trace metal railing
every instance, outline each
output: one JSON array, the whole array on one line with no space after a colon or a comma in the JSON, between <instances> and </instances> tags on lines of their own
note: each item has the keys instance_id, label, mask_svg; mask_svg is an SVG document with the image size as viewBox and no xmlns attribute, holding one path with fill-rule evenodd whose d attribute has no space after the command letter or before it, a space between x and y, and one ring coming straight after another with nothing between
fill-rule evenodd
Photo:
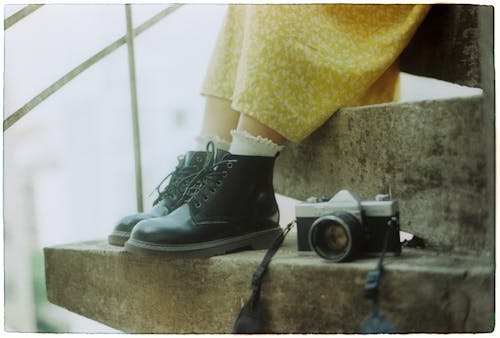
<instances>
[{"instance_id":1,"label":"metal railing","mask_svg":"<svg viewBox=\"0 0 500 338\"><path fill-rule=\"evenodd\" d=\"M174 4L159 12L134 29L132 19L132 9L130 4L125 4L126 26L128 33L107 46L80 64L75 67L31 99L3 121L3 130L4 132L15 124L22 118L53 94L84 71L116 50L123 45L127 43L128 51L128 56L130 87L130 92L132 111L132 117L134 148L134 154L137 209L137 211L143 212L142 172L140 142L139 116L136 84L135 69L134 38L163 19L183 5L178 4ZM4 29L5 31L43 6L39 4L33 4L23 8L4 20Z\"/></svg>"}]
</instances>

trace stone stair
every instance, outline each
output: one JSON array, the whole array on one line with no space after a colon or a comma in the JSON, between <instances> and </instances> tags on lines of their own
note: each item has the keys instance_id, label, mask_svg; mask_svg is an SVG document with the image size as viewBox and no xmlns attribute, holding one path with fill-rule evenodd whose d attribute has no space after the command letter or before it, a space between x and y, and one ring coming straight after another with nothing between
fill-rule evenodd
<instances>
[{"instance_id":1,"label":"stone stair","mask_svg":"<svg viewBox=\"0 0 500 338\"><path fill-rule=\"evenodd\" d=\"M264 251L244 252L204 259L167 259L137 256L103 242L87 242L58 246L45 249L48 296L50 301L72 311L120 330L131 333L229 333L244 301L249 298L251 276L262 259ZM452 255L417 249L404 249L401 257L387 257L380 292L382 313L390 319L399 333L425 332L430 333L469 332L490 332L493 328L494 301L493 296L494 281L493 268L488 259L468 256ZM375 267L376 259L360 259L353 262L340 264L328 263L313 255L303 256L297 254L295 233L290 233L284 245L274 258L263 284L262 302L266 312L266 333L358 333L362 320L371 313L371 303L363 297L363 287L367 272Z\"/></svg>"},{"instance_id":2,"label":"stone stair","mask_svg":"<svg viewBox=\"0 0 500 338\"><path fill-rule=\"evenodd\" d=\"M387 258L381 288L381 309L400 333L427 333L490 332L494 329L495 219L495 146L492 41L492 8L486 6L436 5L401 59L402 70L482 88L484 93L478 96L418 102L385 104L342 109L301 145L288 145L276 162L275 186L278 193L299 199L314 196L331 195L346 188L369 200L378 193L389 192L400 202L402 229L423 238L427 245L426 249L403 249L402 256ZM204 259L166 259L133 255L103 242L85 242L45 248L47 290L50 302L125 332L144 333L229 333L243 303L249 297L251 276L264 255L264 251L251 251ZM371 312L371 303L363 297L362 289L367 272L375 266L376 259L361 259L348 263L329 264L314 255L302 256L295 249L295 233L291 233L273 260L264 282L262 300L266 310L266 326L269 333L359 333L360 322Z\"/></svg>"},{"instance_id":3,"label":"stone stair","mask_svg":"<svg viewBox=\"0 0 500 338\"><path fill-rule=\"evenodd\" d=\"M491 332L494 327L494 233L492 196L493 174L487 171L491 154L482 107L484 98L480 96L447 100L381 105L344 109L304 144L288 147L278 159L275 185L279 191L301 199L310 195L328 195L345 186L367 198L391 188L393 194L400 202L402 229L423 237L429 247L423 250L404 248L401 257L387 258L381 289L381 310L391 319L399 333ZM103 242L88 242L45 248L47 295L51 302L120 330L133 333L229 333L243 303L249 297L251 276L264 255L264 251L244 252L207 259L192 260L186 259L168 260L155 257L137 256ZM314 255L302 256L296 250L295 234L290 234L285 246L274 258L264 282L263 303L267 311L267 331L274 333L357 333L362 320L370 313L370 302L363 298L362 289L367 272L375 266L376 259L362 259L349 263L331 264ZM330 147L308 147L310 142L321 142L326 138Z\"/></svg>"},{"instance_id":4,"label":"stone stair","mask_svg":"<svg viewBox=\"0 0 500 338\"><path fill-rule=\"evenodd\" d=\"M319 130L299 145L289 145L278 158L275 181L276 190L287 196L302 200L310 196L330 196L342 189L348 189L367 199L372 199L377 193L390 193L400 202L402 230L424 237L430 247L440 250L492 255L494 243L494 115L484 109L484 96L406 103L385 104L344 109L340 110Z\"/></svg>"}]
</instances>

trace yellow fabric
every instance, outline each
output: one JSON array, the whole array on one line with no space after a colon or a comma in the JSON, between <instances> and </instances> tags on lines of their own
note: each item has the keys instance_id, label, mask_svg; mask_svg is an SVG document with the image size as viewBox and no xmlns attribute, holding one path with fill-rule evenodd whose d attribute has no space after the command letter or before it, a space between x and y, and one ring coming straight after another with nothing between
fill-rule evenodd
<instances>
[{"instance_id":1,"label":"yellow fabric","mask_svg":"<svg viewBox=\"0 0 500 338\"><path fill-rule=\"evenodd\" d=\"M299 142L320 126L340 107L393 101L398 90L399 72L396 60L431 7L427 5L324 5L230 5L216 45L201 94L232 100L233 109L249 115L275 130L291 141Z\"/></svg>"}]
</instances>

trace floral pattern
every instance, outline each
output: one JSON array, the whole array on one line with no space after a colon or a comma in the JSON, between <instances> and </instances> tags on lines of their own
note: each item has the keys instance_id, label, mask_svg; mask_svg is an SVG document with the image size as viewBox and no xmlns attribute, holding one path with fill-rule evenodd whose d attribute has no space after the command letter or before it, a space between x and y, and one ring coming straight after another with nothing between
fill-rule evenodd
<instances>
[{"instance_id":1,"label":"floral pattern","mask_svg":"<svg viewBox=\"0 0 500 338\"><path fill-rule=\"evenodd\" d=\"M324 4L320 5L234 5L230 6L218 38L201 94L232 100L233 109L249 115L275 130L291 141L300 142L318 128L337 110L342 107L392 101L397 98L399 78L398 57L411 38L428 11L430 5L363 5Z\"/></svg>"}]
</instances>

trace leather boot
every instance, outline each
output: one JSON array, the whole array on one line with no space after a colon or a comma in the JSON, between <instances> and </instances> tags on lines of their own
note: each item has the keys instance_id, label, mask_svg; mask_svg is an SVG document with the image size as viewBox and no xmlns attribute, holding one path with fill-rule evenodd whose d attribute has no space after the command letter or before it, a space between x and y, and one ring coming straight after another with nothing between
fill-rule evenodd
<instances>
[{"instance_id":1,"label":"leather boot","mask_svg":"<svg viewBox=\"0 0 500 338\"><path fill-rule=\"evenodd\" d=\"M202 178L192 187L194 191L188 201L167 216L154 218L138 223L125 245L126 251L141 253L158 253L170 256L187 257L207 257L244 249L264 249L269 248L278 234L282 231L278 224L279 214L273 187L273 173L275 158L269 157L233 155L228 152L222 160L205 169Z\"/></svg>"},{"instance_id":2,"label":"leather boot","mask_svg":"<svg viewBox=\"0 0 500 338\"><path fill-rule=\"evenodd\" d=\"M166 215L184 202L183 198L187 198L184 193L189 184L191 179L205 166L207 155L207 151L191 151L183 155L178 157L179 162L175 170L161 181L156 189L158 192L158 198L154 201L152 209L148 212L134 214L126 216L119 221L112 232L108 237L109 244L123 246L130 236L131 231L137 223L143 220L155 217L165 216ZM160 192L160 186L170 177L169 184Z\"/></svg>"}]
</instances>

